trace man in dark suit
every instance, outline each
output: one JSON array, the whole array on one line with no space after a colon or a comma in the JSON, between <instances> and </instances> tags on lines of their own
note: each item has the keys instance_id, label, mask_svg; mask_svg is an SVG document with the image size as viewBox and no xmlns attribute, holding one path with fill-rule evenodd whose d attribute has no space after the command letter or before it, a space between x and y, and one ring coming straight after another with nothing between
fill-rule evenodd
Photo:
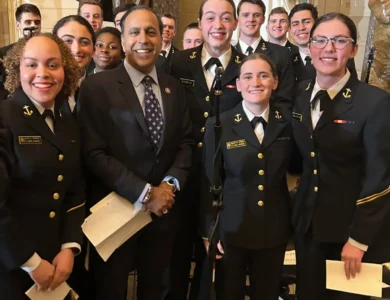
<instances>
[{"instance_id":1,"label":"man in dark suit","mask_svg":"<svg viewBox=\"0 0 390 300\"><path fill-rule=\"evenodd\" d=\"M159 19L151 9L141 6L136 6L127 11L122 20L122 43L126 56L124 64L114 70L96 74L86 79L81 86L79 116L83 141L84 157L87 168L94 178L90 178L93 185L88 205L93 205L113 190L133 203L142 204L145 210L149 210L154 220L125 243L105 263L93 248L91 252L90 268L91 274L91 285L95 290L92 298L98 300L124 300L126 293L128 273L135 267L138 272L138 288L137 297L141 300L161 300L164 296L164 286L161 278L171 258L173 240L178 226L178 207L173 203L187 200L180 197L179 191L184 188L191 164L193 140L191 136L191 125L183 88L175 79L155 69L155 64L160 52L162 40L161 35L162 25Z\"/></svg>"},{"instance_id":2,"label":"man in dark suit","mask_svg":"<svg viewBox=\"0 0 390 300\"><path fill-rule=\"evenodd\" d=\"M209 0L203 3L200 9L199 22L204 41L203 45L175 53L172 60L171 69L172 76L179 79L185 88L193 125L193 132L197 146L190 178L191 183L184 192L190 202L182 203L181 208L181 229L176 239L174 260L171 265L171 293L169 299L185 299L188 288L188 279L193 251L193 244L195 239L195 256L196 264L195 275L191 283L190 299L206 299L207 291L207 268L204 264L206 253L199 229L198 214L200 207L200 198L207 197L212 201L209 194L201 194L201 185L208 185L209 183L205 176L201 158L206 119L215 115L215 98L212 87L213 80L216 74L216 67L221 66L224 70L221 80L223 93L221 97L220 108L221 112L234 108L242 100L241 95L236 88L236 81L240 63L244 56L235 49L230 43L233 32L237 26L235 5L232 0L221 1ZM203 277L201 282L202 271L206 272ZM212 18L212 22L207 21Z\"/></svg>"},{"instance_id":3,"label":"man in dark suit","mask_svg":"<svg viewBox=\"0 0 390 300\"><path fill-rule=\"evenodd\" d=\"M290 29L290 38L292 37L295 41L299 49L299 52L293 54L293 63L294 71L297 83L310 79L314 79L316 75L315 69L311 62L311 58L309 54L309 47L310 31L318 17L318 9L309 3L301 3L294 6L289 15ZM354 59L349 59L347 66L353 77L357 78L357 74Z\"/></svg>"},{"instance_id":4,"label":"man in dark suit","mask_svg":"<svg viewBox=\"0 0 390 300\"><path fill-rule=\"evenodd\" d=\"M246 55L248 55L254 52L259 53L263 53L270 57L276 66L279 80L279 85L275 93L275 101L288 101L291 105L291 95L295 81L290 52L282 46L277 45L264 41L260 35L260 30L261 26L264 22L265 16L265 4L260 0L242 0L237 8L238 17L240 32L240 39L236 46L237 50Z\"/></svg>"},{"instance_id":5,"label":"man in dark suit","mask_svg":"<svg viewBox=\"0 0 390 300\"><path fill-rule=\"evenodd\" d=\"M171 65L172 57L175 52L179 51L179 49L174 46L173 43L174 38L176 34L176 17L173 15L169 13L164 13L161 18L161 20L163 24L163 30L162 34L163 42L162 49L160 53L160 55L166 58L169 65Z\"/></svg>"}]
</instances>

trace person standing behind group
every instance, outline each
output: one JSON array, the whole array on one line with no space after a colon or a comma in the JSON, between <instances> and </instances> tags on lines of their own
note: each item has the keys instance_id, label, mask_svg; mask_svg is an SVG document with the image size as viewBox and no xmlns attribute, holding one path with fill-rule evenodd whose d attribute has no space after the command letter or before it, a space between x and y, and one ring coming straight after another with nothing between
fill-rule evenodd
<instances>
[{"instance_id":1,"label":"person standing behind group","mask_svg":"<svg viewBox=\"0 0 390 300\"><path fill-rule=\"evenodd\" d=\"M79 6L77 13L80 16L84 18L88 21L92 27L94 32L98 31L102 28L103 24L103 8L99 1L92 0L84 0L80 1Z\"/></svg>"},{"instance_id":2,"label":"person standing behind group","mask_svg":"<svg viewBox=\"0 0 390 300\"><path fill-rule=\"evenodd\" d=\"M53 29L53 33L62 39L72 52L74 58L80 69L79 80L79 87L82 82L88 75L87 69L92 59L94 52L94 47L96 39L95 34L91 26L83 17L76 15L69 15L59 20L55 25ZM76 107L78 99L78 88L69 99L69 107L75 118L76 116L77 109Z\"/></svg>"},{"instance_id":3,"label":"person standing behind group","mask_svg":"<svg viewBox=\"0 0 390 300\"><path fill-rule=\"evenodd\" d=\"M120 5L114 9L113 13L114 17L114 23L116 28L121 32L121 19L127 11L135 5L134 3L127 3Z\"/></svg>"},{"instance_id":4,"label":"person standing behind group","mask_svg":"<svg viewBox=\"0 0 390 300\"><path fill-rule=\"evenodd\" d=\"M240 74L237 80L237 88L241 93L244 100L233 109L221 114L221 133L219 148L223 162L220 170L215 170L214 163L216 138L214 129L215 117L206 121L206 132L204 142L204 161L207 175L211 183L215 179L215 172L222 174L223 209L220 216L219 251L223 253L222 260L224 267L224 287L223 300L244 300L246 293L246 279L248 270L250 283L249 295L251 300L278 300L284 257L287 243L291 235L291 218L290 197L286 180L286 174L293 146L291 119L291 111L285 107L278 107L270 102L272 91L277 88L278 82L276 68L270 58L263 54L255 53L243 59L240 69ZM209 202L203 206L208 206L211 213L213 205ZM204 215L205 222L211 219ZM203 236L207 237L208 232L204 232Z\"/></svg>"},{"instance_id":5,"label":"person standing behind group","mask_svg":"<svg viewBox=\"0 0 390 300\"><path fill-rule=\"evenodd\" d=\"M347 62L355 56L358 50L356 26L351 19L341 13L330 13L318 18L310 32L309 52L316 72L315 79L302 83L303 92L296 100L293 112L293 125L294 137L303 159L303 171L293 207L293 224L295 231L295 243L297 258L297 297L301 300L363 300L371 297L326 290L326 260L344 261L345 276L353 282L355 276L359 277L362 262L381 263L390 262L390 124L390 96L387 92L361 82L351 74L347 67Z\"/></svg>"},{"instance_id":6,"label":"person standing behind group","mask_svg":"<svg viewBox=\"0 0 390 300\"><path fill-rule=\"evenodd\" d=\"M59 38L50 34L38 34L30 38L24 38L16 43L5 60L8 75L5 85L12 97L0 103L6 131L6 138L11 142L12 164L5 198L0 204L0 292L2 300L26 300L25 292L35 283L39 290L53 290L67 280L73 268L74 255L80 252L82 241L81 225L85 216L84 206L85 202L84 183L81 169L80 142L77 125L69 112L62 109L62 102L76 90L78 79L78 68L69 50Z\"/></svg>"},{"instance_id":7,"label":"person standing behind group","mask_svg":"<svg viewBox=\"0 0 390 300\"><path fill-rule=\"evenodd\" d=\"M183 50L196 47L201 45L203 43L203 39L201 29L200 31L199 26L198 22L194 22L189 24L186 26L183 36Z\"/></svg>"}]
</instances>

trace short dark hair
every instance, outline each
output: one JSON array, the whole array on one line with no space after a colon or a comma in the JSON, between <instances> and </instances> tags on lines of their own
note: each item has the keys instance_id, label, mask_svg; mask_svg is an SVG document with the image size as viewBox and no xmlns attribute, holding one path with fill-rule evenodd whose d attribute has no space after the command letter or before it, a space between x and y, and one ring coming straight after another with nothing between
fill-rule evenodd
<instances>
[{"instance_id":1,"label":"short dark hair","mask_svg":"<svg viewBox=\"0 0 390 300\"><path fill-rule=\"evenodd\" d=\"M295 13L299 12L300 11L306 10L310 11L312 16L315 22L318 18L318 12L317 8L313 5L309 3L302 3L294 6L290 13L288 17L289 18L289 22L291 23L291 19Z\"/></svg>"},{"instance_id":2,"label":"short dark hair","mask_svg":"<svg viewBox=\"0 0 390 300\"><path fill-rule=\"evenodd\" d=\"M347 16L341 13L332 12L324 15L319 18L314 24L310 32L310 38L312 38L314 32L319 25L326 22L333 20L338 20L344 24L348 29L351 37L354 41L353 44L357 44L357 30L356 26L352 20Z\"/></svg>"},{"instance_id":3,"label":"short dark hair","mask_svg":"<svg viewBox=\"0 0 390 300\"><path fill-rule=\"evenodd\" d=\"M233 13L234 19L237 19L236 8L235 4L233 0L226 0L230 5L231 3L231 5L233 9ZM203 8L205 4L208 0L203 0L203 1L200 7L199 12L199 20L201 20L203 15Z\"/></svg>"},{"instance_id":4,"label":"short dark hair","mask_svg":"<svg viewBox=\"0 0 390 300\"><path fill-rule=\"evenodd\" d=\"M248 3L252 4L257 5L262 9L263 13L264 16L266 12L266 7L263 1L261 0L241 0L239 4L238 3L237 12L237 13L239 17L240 9L243 3Z\"/></svg>"},{"instance_id":5,"label":"short dark hair","mask_svg":"<svg viewBox=\"0 0 390 300\"><path fill-rule=\"evenodd\" d=\"M124 15L121 19L121 25L120 23L122 35L124 34L124 25L125 21L129 14L130 14L135 11L140 10L146 10L154 14L158 22L160 32L160 36L162 34L163 30L163 25L161 20L157 15L155 11L149 7L142 5L138 5L131 7Z\"/></svg>"},{"instance_id":6,"label":"short dark hair","mask_svg":"<svg viewBox=\"0 0 390 300\"><path fill-rule=\"evenodd\" d=\"M31 13L40 17L41 19L41 14L39 8L35 5L27 3L21 5L16 9L15 16L16 21L20 22L22 17L22 14L25 13Z\"/></svg>"},{"instance_id":7,"label":"short dark hair","mask_svg":"<svg viewBox=\"0 0 390 300\"><path fill-rule=\"evenodd\" d=\"M121 5L120 5L113 10L113 16L114 20L118 13L124 12L128 10L136 5L135 3L126 3Z\"/></svg>"},{"instance_id":8,"label":"short dark hair","mask_svg":"<svg viewBox=\"0 0 390 300\"><path fill-rule=\"evenodd\" d=\"M284 7L277 7L275 8L274 8L271 10L269 15L268 18L275 14L286 14L288 18L288 14Z\"/></svg>"},{"instance_id":9,"label":"short dark hair","mask_svg":"<svg viewBox=\"0 0 390 300\"><path fill-rule=\"evenodd\" d=\"M120 47L121 56L123 57L124 55L123 49L121 46L121 33L117 28L113 27L103 27L105 28L101 28L97 33L96 31L96 41L100 35L103 34L108 33L113 35L118 39Z\"/></svg>"},{"instance_id":10,"label":"short dark hair","mask_svg":"<svg viewBox=\"0 0 390 300\"><path fill-rule=\"evenodd\" d=\"M103 7L100 2L93 0L80 0L78 9L77 14L80 15L82 6L85 4L95 5L100 7L101 11L102 18L103 16Z\"/></svg>"},{"instance_id":11,"label":"short dark hair","mask_svg":"<svg viewBox=\"0 0 390 300\"><path fill-rule=\"evenodd\" d=\"M173 14L169 13L166 13L162 14L161 18L163 17L171 19L173 19L175 23L175 28L176 26L177 19Z\"/></svg>"},{"instance_id":12,"label":"short dark hair","mask_svg":"<svg viewBox=\"0 0 390 300\"><path fill-rule=\"evenodd\" d=\"M60 28L61 28L66 24L73 21L78 23L81 25L85 26L90 34L91 34L93 45L95 45L96 39L94 31L92 27L87 20L82 17L78 15L68 15L70 16L66 16L59 20L55 25L53 29L53 34L57 36L58 36L58 32Z\"/></svg>"},{"instance_id":13,"label":"short dark hair","mask_svg":"<svg viewBox=\"0 0 390 300\"><path fill-rule=\"evenodd\" d=\"M184 32L190 29L199 29L199 23L197 22L193 22L189 24L185 27L185 28Z\"/></svg>"},{"instance_id":14,"label":"short dark hair","mask_svg":"<svg viewBox=\"0 0 390 300\"><path fill-rule=\"evenodd\" d=\"M239 75L241 74L241 70L243 65L247 62L253 60L257 60L259 59L265 61L270 66L273 77L278 77L275 63L266 55L262 53L254 53L244 58L239 66Z\"/></svg>"}]
</instances>

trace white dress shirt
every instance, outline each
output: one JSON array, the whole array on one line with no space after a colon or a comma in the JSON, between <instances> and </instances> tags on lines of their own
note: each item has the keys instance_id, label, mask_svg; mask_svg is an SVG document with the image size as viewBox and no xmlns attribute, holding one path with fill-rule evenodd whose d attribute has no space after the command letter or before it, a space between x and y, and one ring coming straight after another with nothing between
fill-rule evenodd
<instances>
[{"instance_id":1,"label":"white dress shirt","mask_svg":"<svg viewBox=\"0 0 390 300\"><path fill-rule=\"evenodd\" d=\"M213 57L207 52L206 47L202 47L201 60L201 61L203 68L204 74L208 88L210 91L215 75L216 65L211 66L208 70L205 69L205 65L209 60L209 59ZM229 63L232 53L231 47L229 47L229 49L223 54L219 57L218 57L223 67L225 71Z\"/></svg>"},{"instance_id":2,"label":"white dress shirt","mask_svg":"<svg viewBox=\"0 0 390 300\"><path fill-rule=\"evenodd\" d=\"M161 49L161 51L166 51L165 56L161 54L161 53L160 51L160 55L166 58L168 57L170 50L171 52L172 44L170 44L170 46L165 49Z\"/></svg>"},{"instance_id":3,"label":"white dress shirt","mask_svg":"<svg viewBox=\"0 0 390 300\"><path fill-rule=\"evenodd\" d=\"M242 103L243 109L250 123L253 119L253 118L257 116L262 117L268 124L269 114L269 104L267 107L263 112L261 115L256 115L251 112L246 106L244 101L242 101ZM254 131L258 140L261 145L262 142L264 137L265 131L261 122L259 122L256 124L256 128L255 126Z\"/></svg>"},{"instance_id":4,"label":"white dress shirt","mask_svg":"<svg viewBox=\"0 0 390 300\"><path fill-rule=\"evenodd\" d=\"M242 52L243 53L246 55L248 55L248 48L249 46L252 47L254 53L258 46L261 40L261 35L255 42L250 45L247 44L241 40L239 40L239 44Z\"/></svg>"}]
</instances>

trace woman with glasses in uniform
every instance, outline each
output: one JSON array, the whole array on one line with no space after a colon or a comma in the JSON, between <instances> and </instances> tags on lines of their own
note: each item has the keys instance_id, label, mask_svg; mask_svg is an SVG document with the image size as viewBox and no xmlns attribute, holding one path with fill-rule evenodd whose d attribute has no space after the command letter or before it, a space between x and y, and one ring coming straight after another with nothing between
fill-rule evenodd
<instances>
[{"instance_id":1,"label":"woman with glasses in uniform","mask_svg":"<svg viewBox=\"0 0 390 300\"><path fill-rule=\"evenodd\" d=\"M0 129L1 137L8 145L11 156L11 164L9 168L9 180L4 199L0 197L0 299L5 300L26 300L25 292L35 284L38 290L53 290L66 281L73 269L74 255L80 253L82 237L81 225L85 217L84 206L85 200L83 178L81 171L80 144L77 125L68 110L61 109L68 96L77 88L79 69L70 51L59 38L50 34L37 34L29 38L24 38L18 41L10 51L4 63L8 72L5 86L11 94L10 98L0 103L0 110L5 126Z\"/></svg>"},{"instance_id":2,"label":"woman with glasses in uniform","mask_svg":"<svg viewBox=\"0 0 390 300\"><path fill-rule=\"evenodd\" d=\"M347 61L355 56L358 50L356 27L351 19L341 13L329 13L319 18L311 30L310 53L316 72L316 80L305 82L302 94L297 97L293 111L293 125L294 137L303 158L303 170L293 209L293 222L296 238L295 242L297 257L297 291L299 300L361 300L370 298L364 296L328 290L326 288L326 260L334 260L343 261L346 277L351 280L359 276L362 262L382 263L390 260L390 117L390 96L387 92L366 84L353 77L346 67Z\"/></svg>"}]
</instances>

